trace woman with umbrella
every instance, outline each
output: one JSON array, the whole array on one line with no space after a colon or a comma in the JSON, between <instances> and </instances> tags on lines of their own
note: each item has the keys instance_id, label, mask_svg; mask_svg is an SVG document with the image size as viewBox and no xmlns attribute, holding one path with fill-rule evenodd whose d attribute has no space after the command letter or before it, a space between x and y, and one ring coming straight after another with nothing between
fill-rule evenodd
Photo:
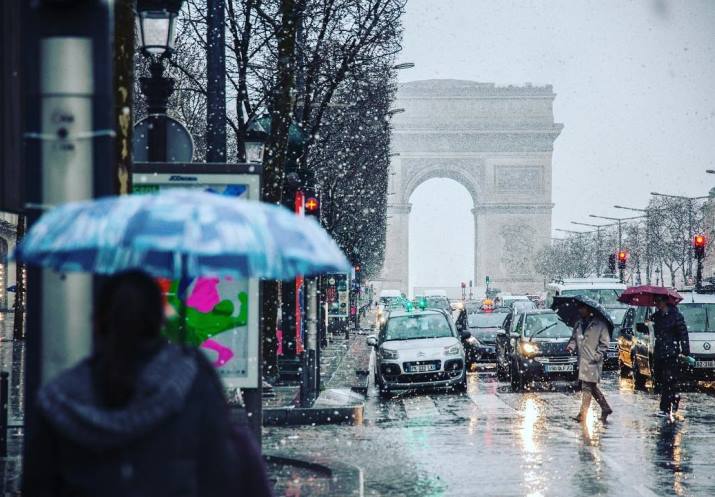
<instances>
[{"instance_id":1,"label":"woman with umbrella","mask_svg":"<svg viewBox=\"0 0 715 497\"><path fill-rule=\"evenodd\" d=\"M123 496L127 495L256 496L272 495L259 450L246 428L232 425L223 386L216 372L201 352L184 344L170 344L161 333L165 320L162 293L154 278L159 277L179 280L180 311L178 341L197 344L187 314L187 281L204 277L287 279L297 276L349 270L350 264L335 243L314 220L300 218L284 208L195 191L172 191L153 195L131 195L67 204L45 213L30 230L15 252L19 260L61 271L85 271L109 276L98 297L94 311L94 349L92 355L45 384L39 391L32 413L32 428L27 443L23 496L79 495Z\"/></svg>"},{"instance_id":2,"label":"woman with umbrella","mask_svg":"<svg viewBox=\"0 0 715 497\"><path fill-rule=\"evenodd\" d=\"M604 423L613 411L598 386L602 375L603 364L608 348L613 324L607 312L596 302L586 297L576 296L555 299L554 304L558 313L567 324L573 324L573 333L566 350L578 352L579 378L582 385L582 401L580 411L574 419L580 422L585 420L592 398L596 400L601 409L601 419Z\"/></svg>"},{"instance_id":3,"label":"woman with umbrella","mask_svg":"<svg viewBox=\"0 0 715 497\"><path fill-rule=\"evenodd\" d=\"M654 353L654 367L655 379L661 390L660 409L659 416L668 417L678 410L680 397L678 387L680 372L679 355L688 356L690 352L688 332L684 318L676 306L683 298L673 289L660 287L640 286L627 289L619 298L620 301L631 305L654 306L658 309L651 317L653 324L655 338Z\"/></svg>"}]
</instances>

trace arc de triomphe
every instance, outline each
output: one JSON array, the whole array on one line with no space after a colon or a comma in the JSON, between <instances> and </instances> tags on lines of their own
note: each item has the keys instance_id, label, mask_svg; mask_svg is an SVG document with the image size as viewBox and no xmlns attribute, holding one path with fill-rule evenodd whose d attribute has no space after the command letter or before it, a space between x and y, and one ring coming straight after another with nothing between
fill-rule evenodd
<instances>
[{"instance_id":1,"label":"arc de triomphe","mask_svg":"<svg viewBox=\"0 0 715 497\"><path fill-rule=\"evenodd\" d=\"M493 84L454 80L426 80L403 84L399 90L394 108L405 110L393 116L392 152L388 204L388 222L385 261L379 283L381 288L396 288L408 293L409 230L410 196L420 184L432 178L450 178L464 186L472 196L475 239L475 285L484 285L486 275L491 278L491 286L513 292L539 289L543 283L533 269L533 256L540 246L549 243L552 206L552 146L564 126L554 122L552 105L555 95L551 86L498 87ZM434 240L442 245L450 240Z\"/></svg>"}]
</instances>

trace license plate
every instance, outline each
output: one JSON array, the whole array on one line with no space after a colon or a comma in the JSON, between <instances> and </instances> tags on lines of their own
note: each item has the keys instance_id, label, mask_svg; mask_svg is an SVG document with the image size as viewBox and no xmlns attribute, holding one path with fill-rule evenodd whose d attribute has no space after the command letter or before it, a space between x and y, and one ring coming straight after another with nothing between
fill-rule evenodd
<instances>
[{"instance_id":1,"label":"license plate","mask_svg":"<svg viewBox=\"0 0 715 497\"><path fill-rule=\"evenodd\" d=\"M697 368L715 368L715 360L712 360L708 361L696 361L695 366Z\"/></svg>"},{"instance_id":2,"label":"license plate","mask_svg":"<svg viewBox=\"0 0 715 497\"><path fill-rule=\"evenodd\" d=\"M424 365L419 365L411 366L408 368L409 372L425 372L432 371L436 370L436 365L432 364L428 364Z\"/></svg>"},{"instance_id":3,"label":"license plate","mask_svg":"<svg viewBox=\"0 0 715 497\"><path fill-rule=\"evenodd\" d=\"M574 368L573 365L545 365L545 371L548 372L573 372Z\"/></svg>"},{"instance_id":4,"label":"license plate","mask_svg":"<svg viewBox=\"0 0 715 497\"><path fill-rule=\"evenodd\" d=\"M607 357L612 358L616 358L618 355L619 354L615 351L608 351L607 356Z\"/></svg>"}]
</instances>

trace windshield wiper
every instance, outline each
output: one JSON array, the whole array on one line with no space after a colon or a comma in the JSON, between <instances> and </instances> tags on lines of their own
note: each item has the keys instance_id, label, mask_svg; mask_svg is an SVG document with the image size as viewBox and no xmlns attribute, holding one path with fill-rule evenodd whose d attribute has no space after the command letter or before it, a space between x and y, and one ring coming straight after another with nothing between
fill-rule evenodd
<instances>
[{"instance_id":1,"label":"windshield wiper","mask_svg":"<svg viewBox=\"0 0 715 497\"><path fill-rule=\"evenodd\" d=\"M534 337L547 330L557 325L558 323L559 322L554 322L532 334L529 339L529 342L531 342Z\"/></svg>"}]
</instances>

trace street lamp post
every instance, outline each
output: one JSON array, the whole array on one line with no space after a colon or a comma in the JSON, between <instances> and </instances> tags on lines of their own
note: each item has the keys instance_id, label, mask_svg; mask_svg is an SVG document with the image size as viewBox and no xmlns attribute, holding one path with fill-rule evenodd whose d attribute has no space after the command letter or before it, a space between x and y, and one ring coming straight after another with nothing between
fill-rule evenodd
<instances>
[{"instance_id":1,"label":"street lamp post","mask_svg":"<svg viewBox=\"0 0 715 497\"><path fill-rule=\"evenodd\" d=\"M631 220L644 218L646 216L635 216L631 217L621 218L612 217L589 214L589 217L598 219L602 219L606 220L615 221L618 227L618 245L617 252L619 253L623 250L622 243L622 222ZM624 269L620 268L620 277L621 281L624 281Z\"/></svg>"},{"instance_id":2,"label":"street lamp post","mask_svg":"<svg viewBox=\"0 0 715 497\"><path fill-rule=\"evenodd\" d=\"M168 101L174 90L174 80L163 75L164 68L163 60L171 56L174 48L175 38L175 23L184 0L137 0L137 12L136 19L141 50L144 55L151 60L149 68L150 77L140 77L140 87L146 98L148 117L150 124L148 131L148 159L152 162L165 162L167 157L167 123L166 116Z\"/></svg>"},{"instance_id":3,"label":"street lamp post","mask_svg":"<svg viewBox=\"0 0 715 497\"><path fill-rule=\"evenodd\" d=\"M599 278L601 275L601 260L602 254L601 249L602 245L601 228L612 226L615 224L604 224L598 225L594 224L571 221L572 224L577 225L591 227L596 227L597 240L596 255L597 260L596 265L596 274Z\"/></svg>"}]
</instances>

